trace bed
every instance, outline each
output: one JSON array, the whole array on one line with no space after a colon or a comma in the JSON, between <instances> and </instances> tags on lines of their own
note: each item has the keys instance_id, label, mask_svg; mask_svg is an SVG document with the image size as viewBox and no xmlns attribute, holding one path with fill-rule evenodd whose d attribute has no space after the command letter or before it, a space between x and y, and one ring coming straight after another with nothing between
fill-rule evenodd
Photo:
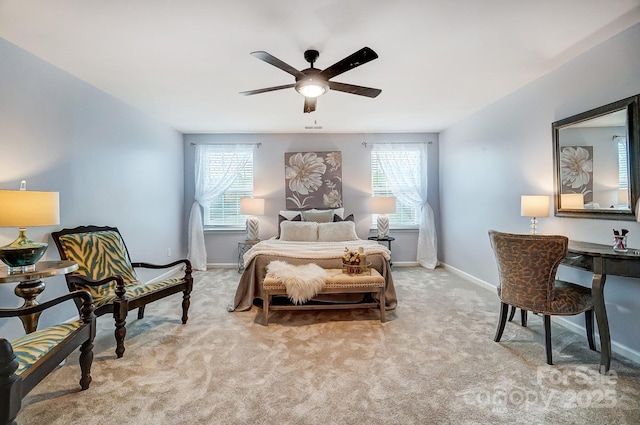
<instances>
[{"instance_id":1,"label":"bed","mask_svg":"<svg viewBox=\"0 0 640 425\"><path fill-rule=\"evenodd\" d=\"M346 248L355 251L362 247L367 257L367 262L385 278L385 304L387 310L394 310L397 304L397 299L390 266L390 250L374 241L359 239L355 232L354 219L329 223L284 218L280 213L279 236L256 244L243 255L245 268L239 282L233 302L228 311L246 311L251 309L254 304L261 305L263 297L262 283L267 272L267 267L271 261L281 260L294 265L314 263L325 269L342 268L342 257ZM370 294L335 294L318 296L309 302L345 302L352 303L365 300ZM285 298L276 302L287 302ZM334 216L337 221L340 217Z\"/></svg>"}]
</instances>

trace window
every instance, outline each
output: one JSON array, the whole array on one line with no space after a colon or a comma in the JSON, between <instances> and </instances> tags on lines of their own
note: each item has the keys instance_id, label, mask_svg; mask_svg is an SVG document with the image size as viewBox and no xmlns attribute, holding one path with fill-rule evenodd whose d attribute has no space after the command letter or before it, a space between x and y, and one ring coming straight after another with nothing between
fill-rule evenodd
<instances>
[{"instance_id":1,"label":"window","mask_svg":"<svg viewBox=\"0 0 640 425\"><path fill-rule=\"evenodd\" d=\"M628 208L630 203L629 195L628 172L627 140L626 137L620 136L613 136L619 140L617 144L618 150L618 174L619 178L618 203L619 207Z\"/></svg>"},{"instance_id":2,"label":"window","mask_svg":"<svg viewBox=\"0 0 640 425\"><path fill-rule=\"evenodd\" d=\"M238 153L232 145L227 151L211 151L206 153L206 169L208 173L206 180L210 182L220 182L226 180L231 173L236 176L233 182L222 194L212 201L204 212L204 227L226 228L245 227L246 215L240 215L240 199L244 197L252 197L254 180L253 165L253 152Z\"/></svg>"},{"instance_id":3,"label":"window","mask_svg":"<svg viewBox=\"0 0 640 425\"><path fill-rule=\"evenodd\" d=\"M616 136L618 139L618 154L619 188L622 189L628 189L628 169L627 148L626 137Z\"/></svg>"},{"instance_id":4,"label":"window","mask_svg":"<svg viewBox=\"0 0 640 425\"><path fill-rule=\"evenodd\" d=\"M382 170L381 165L384 161L403 164L401 168L406 175L408 180L414 181L414 173L418 172L422 169L420 150L399 150L395 149L382 151L372 150L371 155L371 168L372 196L394 196L399 197L398 194L394 194L389 185ZM414 208L402 203L398 198L396 201L396 212L388 215L391 227L396 228L414 228L419 226L420 216L420 212L418 208ZM377 214L372 214L371 228L377 227Z\"/></svg>"}]
</instances>

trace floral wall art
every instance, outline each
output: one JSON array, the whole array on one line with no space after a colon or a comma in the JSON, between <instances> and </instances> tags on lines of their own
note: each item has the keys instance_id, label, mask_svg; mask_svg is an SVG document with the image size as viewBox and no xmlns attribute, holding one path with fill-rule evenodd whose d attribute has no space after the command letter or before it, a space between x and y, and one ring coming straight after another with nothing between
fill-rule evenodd
<instances>
[{"instance_id":1,"label":"floral wall art","mask_svg":"<svg viewBox=\"0 0 640 425\"><path fill-rule=\"evenodd\" d=\"M566 146L561 148L560 161L561 183L561 194L576 193L580 193L584 195L584 200L585 204L593 202L593 146Z\"/></svg>"},{"instance_id":2,"label":"floral wall art","mask_svg":"<svg viewBox=\"0 0 640 425\"><path fill-rule=\"evenodd\" d=\"M342 207L342 161L341 152L331 151L333 152L293 152L285 153L285 179L286 209L291 210L312 209L310 208L326 209Z\"/></svg>"}]
</instances>

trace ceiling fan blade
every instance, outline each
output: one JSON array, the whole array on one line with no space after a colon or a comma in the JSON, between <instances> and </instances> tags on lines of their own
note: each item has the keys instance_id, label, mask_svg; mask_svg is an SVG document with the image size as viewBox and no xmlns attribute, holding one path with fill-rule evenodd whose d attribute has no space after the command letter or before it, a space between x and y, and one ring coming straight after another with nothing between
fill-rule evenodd
<instances>
[{"instance_id":1,"label":"ceiling fan blade","mask_svg":"<svg viewBox=\"0 0 640 425\"><path fill-rule=\"evenodd\" d=\"M322 76L327 80L331 78L378 58L378 56L372 49L365 47L327 68L323 70L320 74Z\"/></svg>"},{"instance_id":2,"label":"ceiling fan blade","mask_svg":"<svg viewBox=\"0 0 640 425\"><path fill-rule=\"evenodd\" d=\"M286 84L288 85L284 85L271 87L266 88L240 92L241 95L245 95L245 96L263 93L278 90L284 89L291 88L295 87L295 84Z\"/></svg>"},{"instance_id":3,"label":"ceiling fan blade","mask_svg":"<svg viewBox=\"0 0 640 425\"><path fill-rule=\"evenodd\" d=\"M368 97L373 98L377 97L381 92L383 90L372 88L359 86L355 85L336 82L329 81L328 84L331 90L339 91Z\"/></svg>"},{"instance_id":4,"label":"ceiling fan blade","mask_svg":"<svg viewBox=\"0 0 640 425\"><path fill-rule=\"evenodd\" d=\"M280 60L268 53L263 51L256 51L251 53L251 55L268 63L298 78L304 77L303 73L284 62Z\"/></svg>"},{"instance_id":5,"label":"ceiling fan blade","mask_svg":"<svg viewBox=\"0 0 640 425\"><path fill-rule=\"evenodd\" d=\"M309 113L315 111L316 108L317 98L315 98L305 97L304 109L304 113Z\"/></svg>"}]
</instances>

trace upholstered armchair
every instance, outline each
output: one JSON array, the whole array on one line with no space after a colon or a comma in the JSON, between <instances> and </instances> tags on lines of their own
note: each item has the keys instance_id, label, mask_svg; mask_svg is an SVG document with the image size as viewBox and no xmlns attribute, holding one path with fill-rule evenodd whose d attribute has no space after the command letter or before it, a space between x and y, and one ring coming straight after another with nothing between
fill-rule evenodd
<instances>
[{"instance_id":1,"label":"upholstered armchair","mask_svg":"<svg viewBox=\"0 0 640 425\"><path fill-rule=\"evenodd\" d=\"M138 319L143 319L145 306L150 303L179 292L183 292L182 303L182 323L186 325L190 303L190 295L193 284L191 263L186 258L171 263L160 265L131 261L128 250L118 229L114 227L82 226L71 229L65 229L51 234L58 249L61 259L75 261L79 266L78 270L65 276L69 290L86 289L93 295L96 315L112 314L115 322L116 357L122 357L125 350L124 342L126 334L126 318L129 310L138 309ZM184 276L146 283L139 281L134 268L167 269L175 267L184 264Z\"/></svg>"},{"instance_id":2,"label":"upholstered armchair","mask_svg":"<svg viewBox=\"0 0 640 425\"><path fill-rule=\"evenodd\" d=\"M545 341L547 364L552 364L551 328L550 316L555 315L576 315L584 312L587 336L589 347L595 351L593 336L593 303L590 288L585 287L556 279L556 272L568 249L568 238L558 235L511 234L489 230L489 237L497 262L500 284L498 291L501 304L499 321L494 341L499 343L506 324L509 307L520 308L523 312L522 318L526 325L526 311L530 311L544 316Z\"/></svg>"},{"instance_id":3,"label":"upholstered armchair","mask_svg":"<svg viewBox=\"0 0 640 425\"><path fill-rule=\"evenodd\" d=\"M50 326L25 335L10 342L0 337L0 424L15 424L15 419L21 408L22 399L41 381L75 350L80 347L79 361L81 372L80 385L83 391L88 388L92 379L90 373L93 357L93 342L95 334L95 318L92 296L86 291L75 291L31 307L10 309L0 309L0 317L5 318L37 313L72 299L80 304L80 316L78 320Z\"/></svg>"}]
</instances>

